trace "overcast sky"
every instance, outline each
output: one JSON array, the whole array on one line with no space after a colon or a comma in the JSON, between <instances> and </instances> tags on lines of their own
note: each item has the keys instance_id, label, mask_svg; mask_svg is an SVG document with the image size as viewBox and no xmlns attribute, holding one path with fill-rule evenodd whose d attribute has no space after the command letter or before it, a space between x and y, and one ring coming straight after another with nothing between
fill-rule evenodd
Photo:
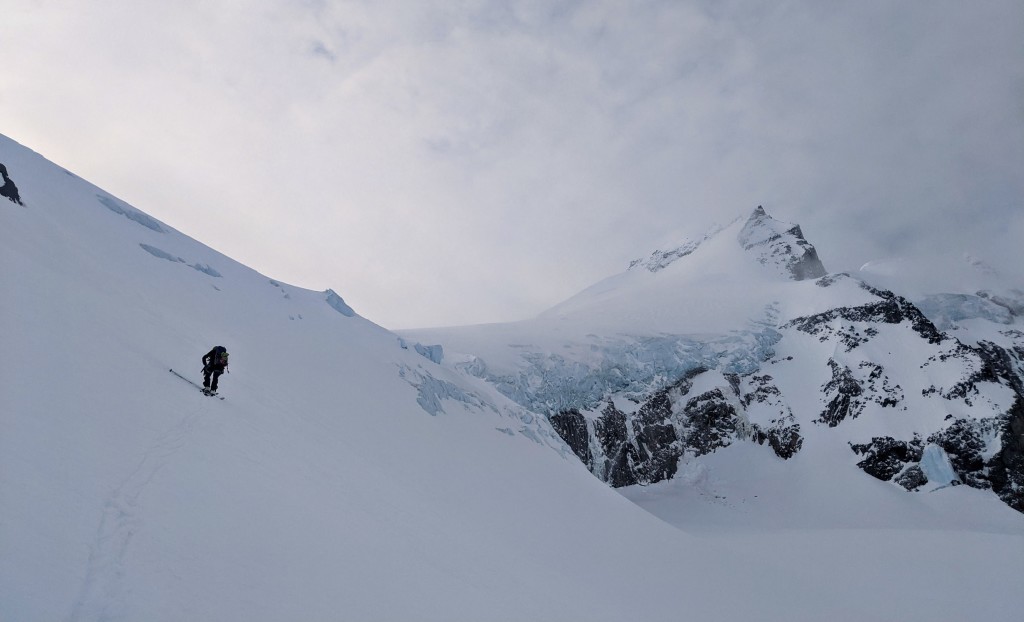
<instances>
[{"instance_id":1,"label":"overcast sky","mask_svg":"<svg viewBox=\"0 0 1024 622\"><path fill-rule=\"evenodd\" d=\"M853 270L876 257L966 251L1011 268L1024 261L1024 3L1019 0L756 1L332 1L6 1L0 4L0 131L179 230L272 277L304 288L336 290L362 315L391 329L529 318L654 250L762 205L777 218L800 223L829 270Z\"/></svg>"}]
</instances>

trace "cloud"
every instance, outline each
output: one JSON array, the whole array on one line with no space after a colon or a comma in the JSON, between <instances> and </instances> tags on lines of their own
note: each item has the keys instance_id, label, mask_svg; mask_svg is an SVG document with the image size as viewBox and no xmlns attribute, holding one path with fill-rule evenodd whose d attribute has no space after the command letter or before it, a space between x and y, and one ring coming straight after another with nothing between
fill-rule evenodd
<instances>
[{"instance_id":1,"label":"cloud","mask_svg":"<svg viewBox=\"0 0 1024 622\"><path fill-rule=\"evenodd\" d=\"M203 2L51 4L15 1L0 21L0 114L7 134L185 232L279 280L313 288L338 290L361 313L389 327L509 320L533 315L647 253L669 236L694 234L762 204L779 217L800 222L830 269L852 269L875 256L956 246L982 247L1019 262L1015 232L1024 192L1024 51L1024 10L1018 2L869 2L834 7L807 2L271 2L245 6Z\"/></svg>"}]
</instances>

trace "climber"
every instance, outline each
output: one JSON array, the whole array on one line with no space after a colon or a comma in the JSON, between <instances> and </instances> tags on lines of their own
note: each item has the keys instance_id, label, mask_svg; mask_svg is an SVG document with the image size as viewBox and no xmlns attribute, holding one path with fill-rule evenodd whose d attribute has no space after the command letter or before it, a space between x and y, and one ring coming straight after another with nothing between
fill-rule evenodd
<instances>
[{"instance_id":1,"label":"climber","mask_svg":"<svg viewBox=\"0 0 1024 622\"><path fill-rule=\"evenodd\" d=\"M202 357L204 380L204 391L211 395L216 395L218 386L218 380L221 374L228 371L228 351L222 346L215 346L212 350Z\"/></svg>"}]
</instances>

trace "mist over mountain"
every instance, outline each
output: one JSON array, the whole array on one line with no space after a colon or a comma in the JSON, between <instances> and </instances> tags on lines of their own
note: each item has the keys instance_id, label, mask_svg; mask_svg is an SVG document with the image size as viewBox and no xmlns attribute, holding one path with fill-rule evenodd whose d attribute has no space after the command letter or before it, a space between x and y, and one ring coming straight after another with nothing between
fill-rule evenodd
<instances>
[{"instance_id":1,"label":"mist over mountain","mask_svg":"<svg viewBox=\"0 0 1024 622\"><path fill-rule=\"evenodd\" d=\"M1021 498L1022 295L997 267L964 260L980 276L977 289L905 295L881 282L909 279L890 261L853 273L827 273L829 253L766 209L641 259L532 319L506 324L390 332L346 302L344 282L321 291L298 288L240 264L1 135L5 201L0 201L0 319L5 336L0 365L0 620L630 620L1011 619L1024 603L1018 588L1024 532ZM230 372L222 377L218 401L168 371L201 383L200 357L215 344L231 351Z\"/></svg>"}]
</instances>

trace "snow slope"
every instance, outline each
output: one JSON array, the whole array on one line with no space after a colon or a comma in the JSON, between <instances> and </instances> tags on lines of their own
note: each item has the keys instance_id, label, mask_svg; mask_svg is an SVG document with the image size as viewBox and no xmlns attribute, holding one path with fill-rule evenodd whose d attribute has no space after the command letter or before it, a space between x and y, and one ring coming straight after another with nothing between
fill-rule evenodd
<instances>
[{"instance_id":1,"label":"snow slope","mask_svg":"<svg viewBox=\"0 0 1024 622\"><path fill-rule=\"evenodd\" d=\"M26 206L0 201L0 322L4 335L0 372L0 620L16 620L760 620L1009 618L1024 602L1017 587L1024 533L1017 514L986 497L974 514L933 522L903 538L873 528L834 540L819 530L768 535L745 523L730 537L712 537L660 521L592 476L567 449L545 419L512 402L486 381L430 361L396 336L354 313L337 294L298 289L261 275L174 230L2 136L0 155ZM198 380L199 357L216 343L232 351L231 372L222 378L224 401L212 400L167 372L170 367ZM927 563L906 577L909 556L928 551ZM822 556L822 541L832 543L839 562ZM880 558L860 556L865 540L878 550ZM872 495L892 496L885 484L873 481ZM939 549L957 564L937 563ZM853 583L829 570L861 577ZM950 583L965 591L954 601Z\"/></svg>"},{"instance_id":2,"label":"snow slope","mask_svg":"<svg viewBox=\"0 0 1024 622\"><path fill-rule=\"evenodd\" d=\"M667 537L682 554L687 542L638 509L607 491L562 452L550 430L479 383L445 384L451 377L368 320L343 314L327 303L328 296L273 282L188 238L3 138L0 154L28 207L3 204L1 321L6 335L0 372L3 434L0 438L0 544L0 620L554 619L576 611L601 619L621 618L626 611L597 569L615 562L636 568L617 588L640 591L653 578L632 544L613 542L600 552L589 544L620 524ZM167 372L171 366L198 379L199 357L218 342L232 351L232 372L222 378L223 402L207 398ZM679 564L654 537L641 551L670 566ZM669 604L661 601L647 613L664 616Z\"/></svg>"}]
</instances>

